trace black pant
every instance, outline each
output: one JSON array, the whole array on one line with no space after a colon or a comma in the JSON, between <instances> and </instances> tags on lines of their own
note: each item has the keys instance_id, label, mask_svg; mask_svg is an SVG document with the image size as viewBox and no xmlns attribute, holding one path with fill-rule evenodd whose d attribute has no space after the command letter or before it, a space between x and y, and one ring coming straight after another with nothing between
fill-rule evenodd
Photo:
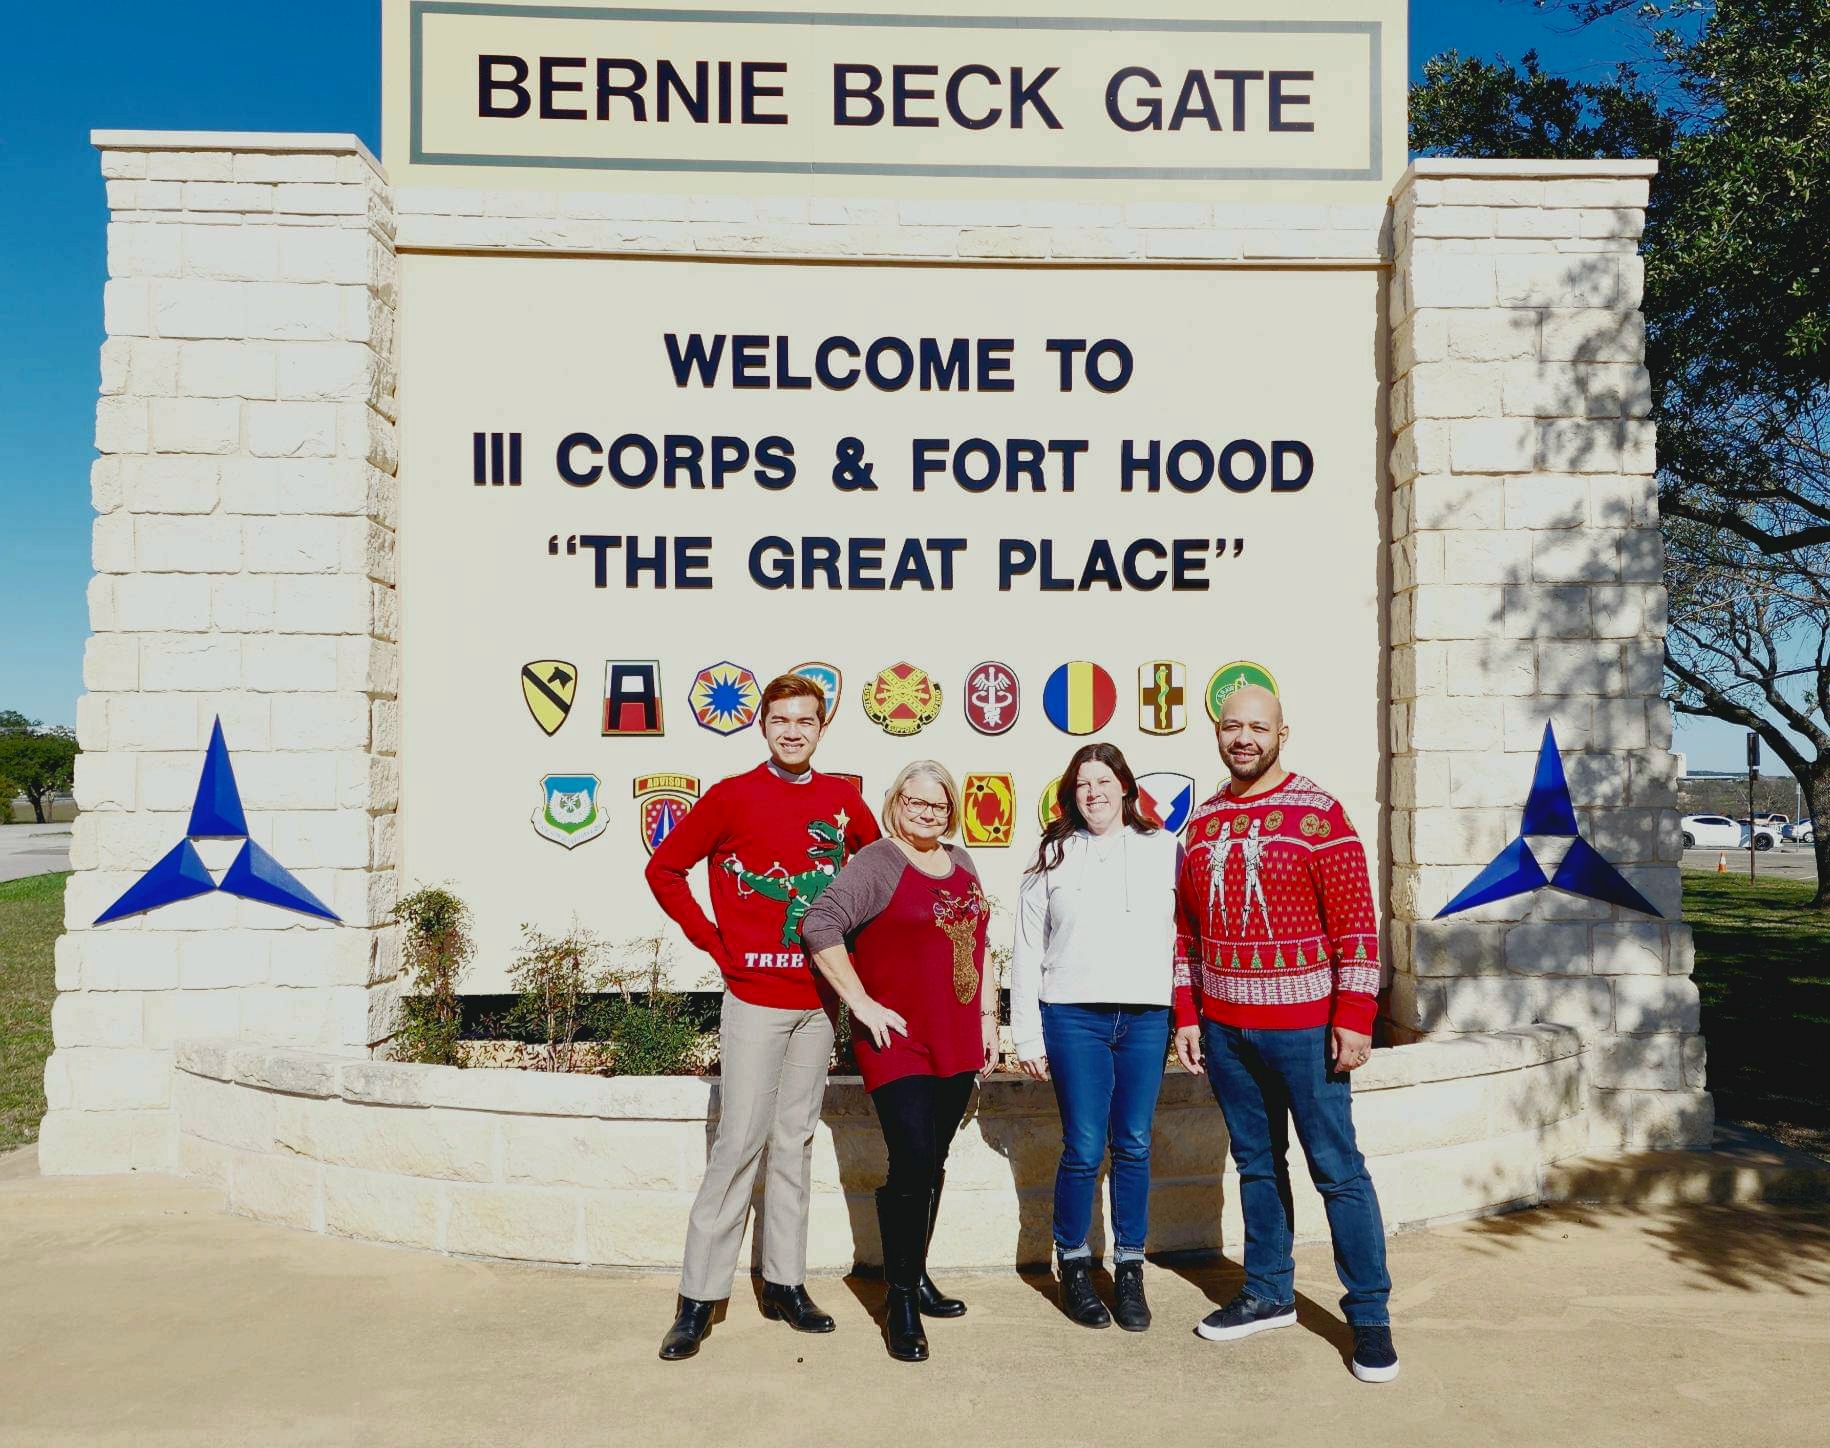
<instances>
[{"instance_id":1,"label":"black pant","mask_svg":"<svg viewBox=\"0 0 1830 1448\"><path fill-rule=\"evenodd\" d=\"M924 1195L938 1182L952 1140L962 1120L975 1083L975 1072L946 1077L914 1075L893 1080L870 1093L878 1115L888 1154L887 1190L895 1194Z\"/></svg>"}]
</instances>

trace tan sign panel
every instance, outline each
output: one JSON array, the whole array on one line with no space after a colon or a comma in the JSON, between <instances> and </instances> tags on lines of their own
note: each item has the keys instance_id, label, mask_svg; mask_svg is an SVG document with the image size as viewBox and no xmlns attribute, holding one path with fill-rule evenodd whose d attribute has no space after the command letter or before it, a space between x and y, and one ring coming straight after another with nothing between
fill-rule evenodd
<instances>
[{"instance_id":1,"label":"tan sign panel","mask_svg":"<svg viewBox=\"0 0 1830 1448\"><path fill-rule=\"evenodd\" d=\"M1323 195L1342 200L1383 199L1403 165L1405 8L1394 0L1315 0L1291 10L1259 0L1159 0L1133 15L1106 0L1044 5L999 3L973 15L944 0L909 0L872 9L525 4L515 0L387 0L384 157L396 183L578 189L964 194Z\"/></svg>"},{"instance_id":2,"label":"tan sign panel","mask_svg":"<svg viewBox=\"0 0 1830 1448\"><path fill-rule=\"evenodd\" d=\"M1118 743L1139 774L1191 778L1204 798L1223 772L1200 692L1220 667L1247 659L1274 675L1292 725L1290 762L1338 793L1376 853L1381 722L1379 273L821 265L415 254L401 258L402 868L412 880L450 880L475 909L481 951L472 990L497 990L523 920L558 928L574 917L617 942L666 928L685 984L709 966L665 925L641 875L658 820L635 795L657 775L687 775L709 787L765 757L754 715L758 683L813 661L842 677L816 767L857 776L873 810L897 769L914 757L940 758L958 777L1009 778L1010 808L981 806L979 863L988 893L1009 908L1038 839L1034 800L1089 738ZM522 673L530 659L575 665L579 699L556 730L529 714ZM1138 707L1139 671L1156 660L1182 668L1183 729L1165 734ZM606 733L603 715L644 726Z\"/></svg>"}]
</instances>

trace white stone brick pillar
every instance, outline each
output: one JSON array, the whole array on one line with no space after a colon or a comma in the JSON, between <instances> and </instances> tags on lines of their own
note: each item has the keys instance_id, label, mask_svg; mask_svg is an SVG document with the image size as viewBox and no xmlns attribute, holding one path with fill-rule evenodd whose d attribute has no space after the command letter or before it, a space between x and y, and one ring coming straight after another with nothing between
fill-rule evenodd
<instances>
[{"instance_id":1,"label":"white stone brick pillar","mask_svg":"<svg viewBox=\"0 0 1830 1448\"><path fill-rule=\"evenodd\" d=\"M1665 604L1637 252L1653 163L1531 163L1418 160L1395 196L1392 304L1392 821L1394 976L1391 1011L1400 1033L1473 1032L1550 1020L1584 1031L1593 1139L1597 1146L1704 1144L1712 1131L1688 928L1680 923L1679 840L1669 710L1660 698ZM1554 722L1582 832L1664 914L1664 921L1546 890L1436 922L1432 917L1516 835L1546 719Z\"/></svg>"},{"instance_id":2,"label":"white stone brick pillar","mask_svg":"<svg viewBox=\"0 0 1830 1448\"><path fill-rule=\"evenodd\" d=\"M395 895L396 728L394 246L391 196L378 164L355 137L97 132L111 218L93 488L97 515L76 793L79 805L64 934L56 948L57 1001L39 1160L50 1173L173 1166L172 1045L183 1038L235 1038L361 1054L386 1033L398 952L388 925ZM215 892L96 928L94 918L183 836L212 726L220 716L254 839L341 917L341 925Z\"/></svg>"}]
</instances>

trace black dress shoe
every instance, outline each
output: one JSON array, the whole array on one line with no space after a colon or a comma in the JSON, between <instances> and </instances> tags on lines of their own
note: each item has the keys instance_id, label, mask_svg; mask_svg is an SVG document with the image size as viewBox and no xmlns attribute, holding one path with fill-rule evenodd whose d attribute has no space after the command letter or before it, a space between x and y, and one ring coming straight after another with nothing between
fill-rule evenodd
<instances>
[{"instance_id":1,"label":"black dress shoe","mask_svg":"<svg viewBox=\"0 0 1830 1448\"><path fill-rule=\"evenodd\" d=\"M659 1355L662 1360L672 1361L690 1358L698 1352L700 1343L710 1327L715 1303L680 1296L676 1319L664 1337Z\"/></svg>"},{"instance_id":2,"label":"black dress shoe","mask_svg":"<svg viewBox=\"0 0 1830 1448\"><path fill-rule=\"evenodd\" d=\"M805 1290L804 1285L785 1286L764 1281L761 1297L761 1308L764 1318L785 1321L797 1331L822 1334L834 1331L836 1324L832 1317L818 1309Z\"/></svg>"},{"instance_id":3,"label":"black dress shoe","mask_svg":"<svg viewBox=\"0 0 1830 1448\"><path fill-rule=\"evenodd\" d=\"M1152 1321L1152 1315L1147 1303L1143 1281L1143 1262L1132 1259L1116 1263L1113 1315L1119 1326L1126 1331L1140 1332L1148 1329Z\"/></svg>"},{"instance_id":4,"label":"black dress shoe","mask_svg":"<svg viewBox=\"0 0 1830 1448\"><path fill-rule=\"evenodd\" d=\"M1090 1278L1090 1257L1063 1258L1060 1263L1060 1304L1066 1316L1080 1325L1092 1328L1107 1328L1112 1320L1108 1311L1098 1297Z\"/></svg>"},{"instance_id":5,"label":"black dress shoe","mask_svg":"<svg viewBox=\"0 0 1830 1448\"><path fill-rule=\"evenodd\" d=\"M888 1290L885 1313L884 1333L887 1350L890 1356L898 1361L919 1362L928 1360L929 1349L922 1326L916 1294L912 1289L891 1286Z\"/></svg>"}]
</instances>

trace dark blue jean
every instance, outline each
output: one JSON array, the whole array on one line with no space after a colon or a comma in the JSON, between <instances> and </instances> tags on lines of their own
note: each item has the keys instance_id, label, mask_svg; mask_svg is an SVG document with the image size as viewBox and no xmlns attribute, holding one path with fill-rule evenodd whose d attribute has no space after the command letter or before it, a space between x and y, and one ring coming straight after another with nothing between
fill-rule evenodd
<instances>
[{"instance_id":1,"label":"dark blue jean","mask_svg":"<svg viewBox=\"0 0 1830 1448\"><path fill-rule=\"evenodd\" d=\"M1289 1127L1292 1119L1314 1184L1323 1198L1332 1238L1337 1273L1346 1291L1340 1303L1348 1323L1360 1325L1387 1323L1390 1288L1381 1215L1374 1187L1355 1139L1351 1115L1351 1089L1347 1075L1329 1069L1327 1027L1292 1030L1249 1029L1202 1022L1207 1074L1228 1128L1238 1173L1245 1230L1244 1259L1247 1290L1262 1300L1282 1304L1294 1301L1293 1206L1287 1162Z\"/></svg>"},{"instance_id":2,"label":"dark blue jean","mask_svg":"<svg viewBox=\"0 0 1830 1448\"><path fill-rule=\"evenodd\" d=\"M1147 1232L1152 1122L1164 1071L1170 1027L1169 1009L1162 1007L1043 1002L1041 1009L1044 1045L1062 1122L1063 1146L1055 1183L1053 1233L1058 1252L1071 1256L1085 1253L1100 1166L1109 1148L1111 1216L1115 1260L1142 1259Z\"/></svg>"}]
</instances>

